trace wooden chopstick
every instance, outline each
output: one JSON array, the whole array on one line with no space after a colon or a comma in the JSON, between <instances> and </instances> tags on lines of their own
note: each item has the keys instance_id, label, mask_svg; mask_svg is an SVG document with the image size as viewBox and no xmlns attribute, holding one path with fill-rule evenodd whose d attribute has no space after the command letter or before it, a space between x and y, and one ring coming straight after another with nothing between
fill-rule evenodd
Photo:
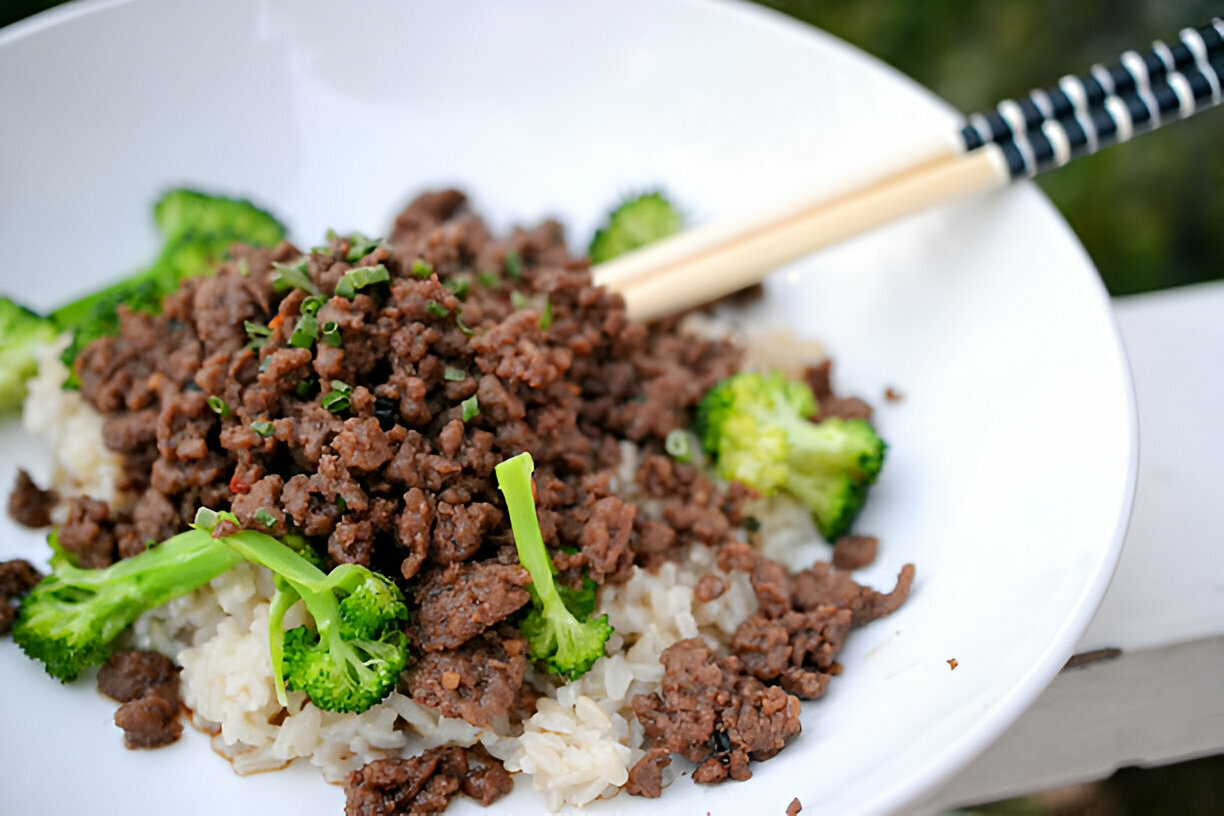
<instances>
[{"instance_id":1,"label":"wooden chopstick","mask_svg":"<svg viewBox=\"0 0 1224 816\"><path fill-rule=\"evenodd\" d=\"M1220 103L1224 72L1224 24L1218 18L1200 29L1184 29L1172 49L1159 42L1144 56L1130 50L1114 68L1095 67L1085 78L1064 77L1056 88L1034 92L1020 102L1005 100L991 114L971 116L955 140L945 140L910 151L905 160L873 173L868 180L816 200L803 201L735 224L714 224L686 232L594 267L594 281L623 295L630 319L647 320L706 303L758 282L776 268L832 244L913 213L955 199L992 190L1153 129Z\"/></svg>"}]
</instances>

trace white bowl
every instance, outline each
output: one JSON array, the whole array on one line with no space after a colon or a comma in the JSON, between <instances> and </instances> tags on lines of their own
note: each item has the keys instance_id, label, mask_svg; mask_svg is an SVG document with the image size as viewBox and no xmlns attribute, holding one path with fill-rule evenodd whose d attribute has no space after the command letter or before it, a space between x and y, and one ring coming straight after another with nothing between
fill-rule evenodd
<instances>
[{"instance_id":1,"label":"white bowl","mask_svg":"<svg viewBox=\"0 0 1224 816\"><path fill-rule=\"evenodd\" d=\"M71 4L0 32L0 245L6 249L0 282L5 292L46 308L141 265L154 251L149 205L161 190L181 183L252 196L286 218L298 243L310 246L328 226L378 234L415 191L452 183L463 185L498 227L557 214L579 248L602 212L623 192L661 184L699 221L749 212L783 196L815 190L954 124L953 112L914 84L845 44L768 12L739 4L690 0L436 4L383 2L106 0ZM901 611L854 634L843 656L845 671L822 700L804 706L802 735L776 759L755 766L752 780L707 788L679 779L657 803L625 796L592 807L599 812L778 813L797 795L808 813L895 812L954 772L999 735L1041 691L1070 653L1103 593L1118 555L1134 479L1135 433L1130 384L1104 290L1076 238L1034 186L1023 183L1001 193L914 217L800 262L774 276L748 319L826 341L844 389L879 402L878 423L892 447L886 469L859 527L884 542L867 581L889 588L901 563L918 565L914 595ZM0 643L0 750L5 806L15 813L111 811L195 814L226 812L340 813L343 795L308 768L239 779L196 732L156 752L127 752L110 720L114 708L85 682L62 689L7 641ZM38 470L46 457L12 424L3 429L4 480L19 462ZM40 537L4 522L0 557L42 557ZM502 812L536 811L542 801L521 782ZM895 405L879 399L887 385L905 394Z\"/></svg>"}]
</instances>

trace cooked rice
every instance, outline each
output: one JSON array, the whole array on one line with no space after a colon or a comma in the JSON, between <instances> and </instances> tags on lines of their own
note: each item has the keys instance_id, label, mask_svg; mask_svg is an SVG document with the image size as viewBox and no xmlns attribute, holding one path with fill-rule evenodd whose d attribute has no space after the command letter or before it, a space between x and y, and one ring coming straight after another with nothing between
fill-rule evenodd
<instances>
[{"instance_id":1,"label":"cooked rice","mask_svg":"<svg viewBox=\"0 0 1224 816\"><path fill-rule=\"evenodd\" d=\"M63 384L70 373L59 357L71 338L65 334L55 343L37 349L38 374L30 380L22 414L23 426L26 432L47 442L52 454L51 485L63 496L87 496L116 505L127 500L119 491L123 470L120 456L105 447L102 434L103 419L77 392L63 390Z\"/></svg>"}]
</instances>

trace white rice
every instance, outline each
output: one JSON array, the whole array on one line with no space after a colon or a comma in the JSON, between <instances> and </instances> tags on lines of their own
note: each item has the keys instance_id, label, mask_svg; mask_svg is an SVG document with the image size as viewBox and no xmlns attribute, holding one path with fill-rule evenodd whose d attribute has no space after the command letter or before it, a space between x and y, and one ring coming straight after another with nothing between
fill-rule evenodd
<instances>
[{"instance_id":1,"label":"white rice","mask_svg":"<svg viewBox=\"0 0 1224 816\"><path fill-rule=\"evenodd\" d=\"M63 496L89 496L116 505L125 503L129 499L119 491L123 471L121 457L105 447L102 435L102 417L84 401L78 391L65 391L62 386L70 373L59 357L71 338L65 334L54 344L42 347L35 353L39 363L38 375L30 380L22 414L23 428L30 434L47 442L52 453L51 486Z\"/></svg>"},{"instance_id":2,"label":"white rice","mask_svg":"<svg viewBox=\"0 0 1224 816\"><path fill-rule=\"evenodd\" d=\"M663 674L660 653L680 639L700 636L716 648L725 648L738 625L756 610L756 600L747 574L721 572L710 549L694 546L683 563L665 563L654 575L636 566L628 582L602 588L599 607L616 630L603 657L581 679L562 685L529 669L528 679L550 696L540 699L536 713L517 731L504 721L482 731L462 720L444 717L397 692L362 714L335 714L318 709L300 692L290 692L287 708L276 701L267 640L268 602L274 592L270 572L244 563L203 587L139 617L128 636L132 645L168 654L182 666L182 695L197 727L212 735L213 746L242 774L279 768L298 760L316 765L328 781L342 781L349 773L376 759L413 756L432 746L483 744L512 771L527 774L553 810L614 795L644 751L642 728L631 710L634 695L658 692ZM43 350L38 377L31 382L24 415L27 430L47 440L55 452L54 487L65 495L87 495L117 504L130 500L119 492L121 461L102 444L102 418L74 392L60 388L68 372L58 359L60 347ZM757 538L772 541L764 553L791 562L797 543L819 541L806 511L785 499L758 501L749 511L763 523ZM623 463L613 485L624 499L635 500L646 517L660 518L662 508L639 493L633 477L639 456L633 444L622 443ZM695 599L694 588L706 573L718 575L728 588L717 598L705 603ZM300 605L285 618L287 627L303 623Z\"/></svg>"}]
</instances>

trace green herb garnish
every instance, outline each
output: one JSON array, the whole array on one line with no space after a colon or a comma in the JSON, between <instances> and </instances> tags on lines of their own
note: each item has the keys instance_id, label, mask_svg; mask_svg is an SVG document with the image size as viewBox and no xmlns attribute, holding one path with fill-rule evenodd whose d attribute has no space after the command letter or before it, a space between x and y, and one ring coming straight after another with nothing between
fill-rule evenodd
<instances>
[{"instance_id":1,"label":"green herb garnish","mask_svg":"<svg viewBox=\"0 0 1224 816\"><path fill-rule=\"evenodd\" d=\"M290 265L274 262L273 267L277 270L277 274L274 278L273 285L275 291L281 292L291 288L299 289L317 297L322 297L322 292L309 277L307 261L303 259L294 264Z\"/></svg>"},{"instance_id":2,"label":"green herb garnish","mask_svg":"<svg viewBox=\"0 0 1224 816\"><path fill-rule=\"evenodd\" d=\"M357 291L367 286L378 283L389 282L390 278L389 272L383 264L378 264L374 266L356 268L347 272L336 285L335 294L350 300L355 296Z\"/></svg>"},{"instance_id":3,"label":"green herb garnish","mask_svg":"<svg viewBox=\"0 0 1224 816\"><path fill-rule=\"evenodd\" d=\"M225 400L219 396L213 396L207 398L207 406L215 413L226 419L232 417L232 410Z\"/></svg>"},{"instance_id":4,"label":"green herb garnish","mask_svg":"<svg viewBox=\"0 0 1224 816\"><path fill-rule=\"evenodd\" d=\"M461 402L462 414L462 419L465 423L479 415L480 411L477 395L474 395Z\"/></svg>"},{"instance_id":5,"label":"green herb garnish","mask_svg":"<svg viewBox=\"0 0 1224 816\"><path fill-rule=\"evenodd\" d=\"M331 391L321 397L320 402L321 406L333 413L340 413L347 410L350 406L350 399L353 387L339 380L331 380Z\"/></svg>"}]
</instances>

